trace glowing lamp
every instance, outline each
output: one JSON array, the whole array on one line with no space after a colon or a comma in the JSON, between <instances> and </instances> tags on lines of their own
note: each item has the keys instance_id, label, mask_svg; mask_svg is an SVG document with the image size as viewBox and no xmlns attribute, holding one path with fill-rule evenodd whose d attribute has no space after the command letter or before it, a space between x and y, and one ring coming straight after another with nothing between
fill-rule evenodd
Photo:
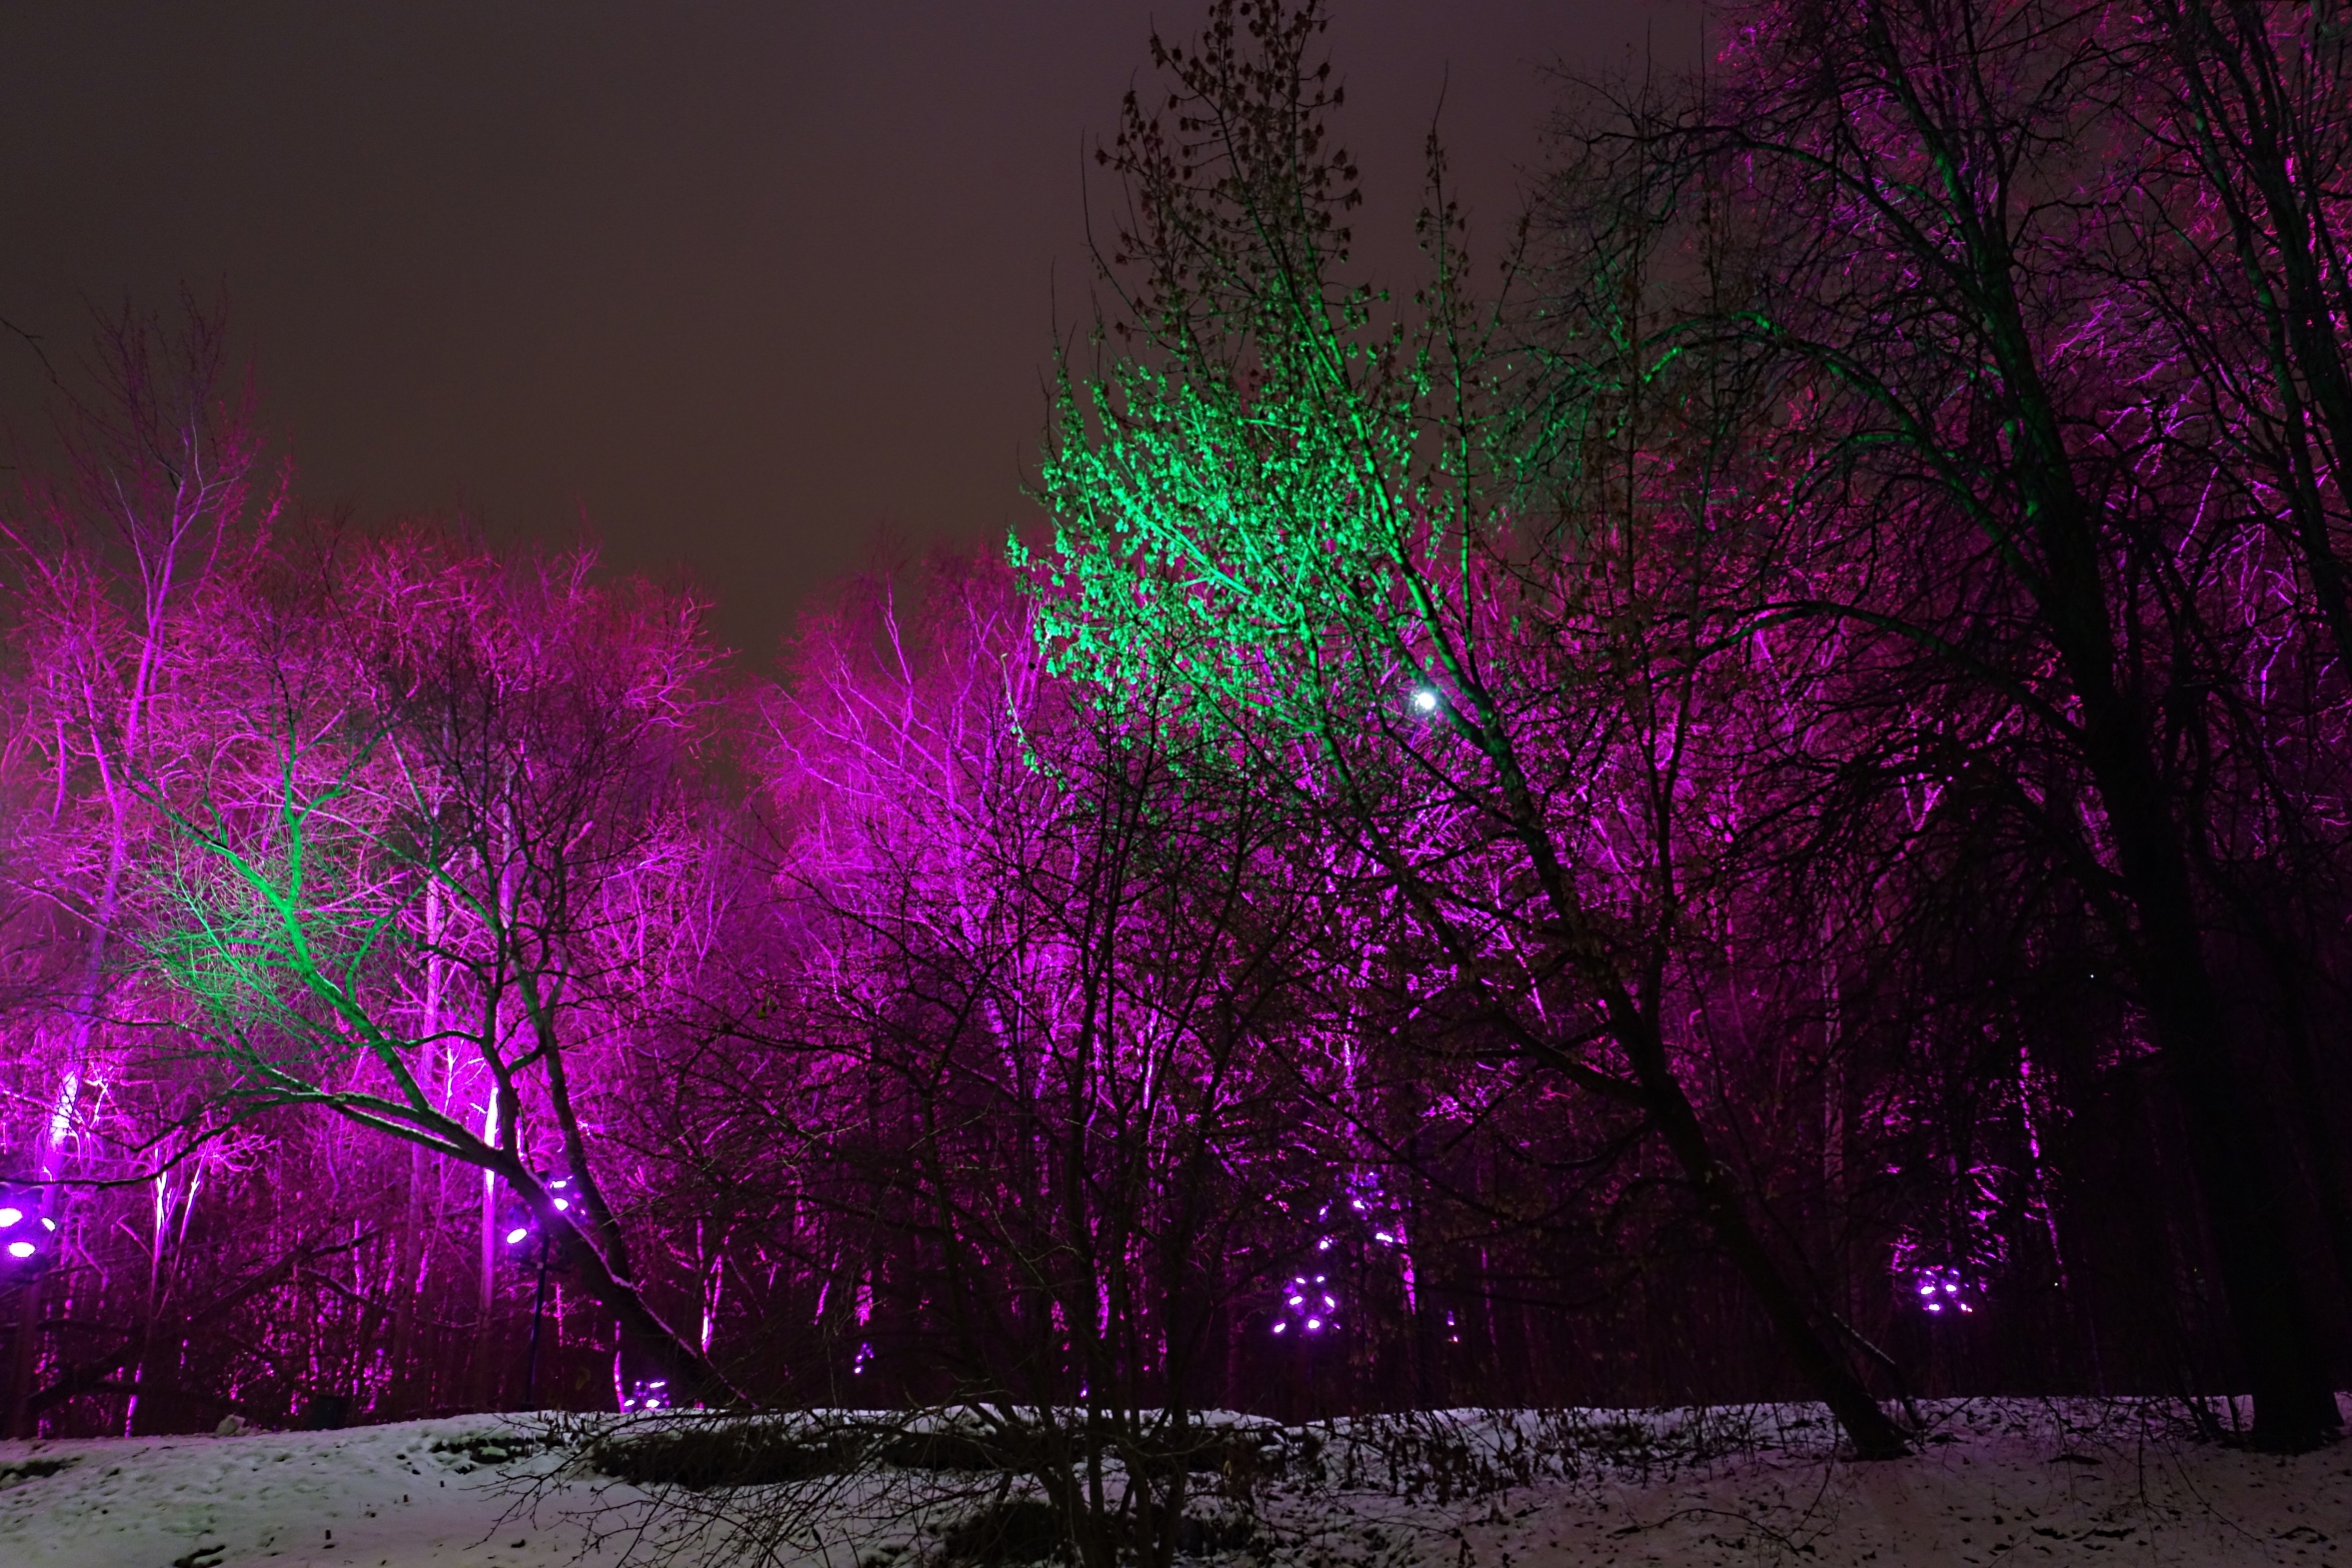
<instances>
[{"instance_id":1,"label":"glowing lamp","mask_svg":"<svg viewBox=\"0 0 2352 1568\"><path fill-rule=\"evenodd\" d=\"M548 1199L545 1210L527 1203L518 1194L509 1198L503 1220L505 1241L510 1246L520 1246L532 1238L549 1239L543 1235L544 1223L555 1213L568 1213L572 1203L565 1193L571 1184L570 1177L550 1177L542 1172L541 1177Z\"/></svg>"},{"instance_id":2,"label":"glowing lamp","mask_svg":"<svg viewBox=\"0 0 2352 1568\"><path fill-rule=\"evenodd\" d=\"M1981 1298L1986 1289L1986 1282L1968 1280L1957 1267L1945 1265L1929 1265L1915 1270L1912 1278L1915 1297L1923 1311L1941 1317L1948 1310L1961 1315L1974 1315L1973 1298Z\"/></svg>"},{"instance_id":3,"label":"glowing lamp","mask_svg":"<svg viewBox=\"0 0 2352 1568\"><path fill-rule=\"evenodd\" d=\"M0 1183L0 1230L10 1237L0 1249L0 1266L17 1275L45 1267L52 1245L50 1238L58 1229L57 1220L39 1212L45 1204L46 1194L34 1184ZM39 1219L38 1229L30 1222Z\"/></svg>"},{"instance_id":4,"label":"glowing lamp","mask_svg":"<svg viewBox=\"0 0 2352 1568\"><path fill-rule=\"evenodd\" d=\"M1435 692L1425 687L1415 691L1411 699L1411 705L1416 712L1426 714L1434 712L1438 705L1438 698Z\"/></svg>"},{"instance_id":5,"label":"glowing lamp","mask_svg":"<svg viewBox=\"0 0 2352 1568\"><path fill-rule=\"evenodd\" d=\"M1338 1304L1324 1274L1311 1276L1297 1275L1281 1290L1284 1310L1277 1308L1280 1315L1268 1326L1272 1334L1281 1335L1294 1325L1311 1334L1318 1334L1326 1327L1339 1328L1335 1313Z\"/></svg>"}]
</instances>

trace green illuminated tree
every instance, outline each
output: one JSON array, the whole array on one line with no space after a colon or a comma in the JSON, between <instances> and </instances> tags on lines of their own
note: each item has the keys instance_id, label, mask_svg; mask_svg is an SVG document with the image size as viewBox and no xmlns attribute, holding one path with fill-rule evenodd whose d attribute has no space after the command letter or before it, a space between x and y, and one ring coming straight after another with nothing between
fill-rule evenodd
<instances>
[{"instance_id":1,"label":"green illuminated tree","mask_svg":"<svg viewBox=\"0 0 2352 1568\"><path fill-rule=\"evenodd\" d=\"M1266 777L1291 780L1409 907L1444 958L1424 980L1430 1015L1453 1018L1456 1047L1509 1057L1630 1111L1670 1151L1716 1247L1741 1274L1794 1365L1867 1457L1905 1452L1906 1437L1873 1400L1851 1358L1880 1358L1800 1284L1803 1264L1773 1244L1694 1087L1704 1046L1677 1017L1738 884L1743 749L1756 727L1742 642L1724 636L1754 602L1749 524L1779 500L1769 475L1735 482L1724 459L1747 412L1737 387L1701 381L1664 390L1676 368L1637 359L1649 254L1639 243L1606 259L1584 334L1595 347L1536 425L1527 416L1497 309L1476 299L1433 139L1430 202L1420 223L1430 282L1407 302L1346 282L1356 170L1323 123L1341 92L1310 54L1325 22L1318 6L1226 0L1190 47L1153 46L1171 86L1164 105L1132 95L1105 163L1122 181L1128 213L1103 262L1117 312L1090 373L1066 365L1041 491L1058 519L1053 547L1029 565L1052 664L1119 707L1138 691L1178 692L1182 721L1249 753ZM1547 491L1533 484L1536 458L1573 482Z\"/></svg>"}]
</instances>

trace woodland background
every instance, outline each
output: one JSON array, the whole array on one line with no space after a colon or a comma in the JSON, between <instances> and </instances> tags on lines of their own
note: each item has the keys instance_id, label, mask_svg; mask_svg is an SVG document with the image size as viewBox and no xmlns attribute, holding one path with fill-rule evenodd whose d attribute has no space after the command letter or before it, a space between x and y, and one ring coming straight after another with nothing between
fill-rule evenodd
<instances>
[{"instance_id":1,"label":"woodland background","mask_svg":"<svg viewBox=\"0 0 2352 1568\"><path fill-rule=\"evenodd\" d=\"M1100 332L1065 346L1036 491L1053 525L1002 553L900 564L813 606L775 663L714 647L692 592L600 571L593 550L493 549L456 521L367 533L302 515L207 315L113 317L60 387L60 447L6 507L0 934L0 1169L32 1255L0 1264L0 1376L12 1434L143 1433L533 1406L1047 1404L1146 1415L1825 1398L1862 1452L1900 1445L1903 1400L1958 1392L2254 1393L2258 1440L2302 1447L2335 1425L2352 1272L2346 919L2352 283L2343 245L2352 35L2331 5L1873 0L1729 10L1704 78L1567 88L1524 225L1468 251L1432 139L1421 277L1388 293L1349 270L1356 178L1316 6L1218 5L1199 39L1164 46L1105 147Z\"/></svg>"}]
</instances>

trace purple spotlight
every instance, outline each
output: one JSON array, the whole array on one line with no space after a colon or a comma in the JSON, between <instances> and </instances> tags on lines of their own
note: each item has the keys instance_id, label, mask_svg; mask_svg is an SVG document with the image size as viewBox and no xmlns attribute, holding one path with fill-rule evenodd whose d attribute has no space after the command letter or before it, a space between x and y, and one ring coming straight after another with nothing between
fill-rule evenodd
<instances>
[{"instance_id":1,"label":"purple spotlight","mask_svg":"<svg viewBox=\"0 0 2352 1568\"><path fill-rule=\"evenodd\" d=\"M32 1257L37 1250L34 1243L20 1240L8 1243L6 1250L11 1257L23 1259Z\"/></svg>"}]
</instances>

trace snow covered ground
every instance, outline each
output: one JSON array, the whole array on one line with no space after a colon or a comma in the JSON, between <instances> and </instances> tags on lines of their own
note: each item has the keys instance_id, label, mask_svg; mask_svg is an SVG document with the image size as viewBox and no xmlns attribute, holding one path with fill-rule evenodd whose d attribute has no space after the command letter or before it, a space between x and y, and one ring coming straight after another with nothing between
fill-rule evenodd
<instances>
[{"instance_id":1,"label":"snow covered ground","mask_svg":"<svg viewBox=\"0 0 2352 1568\"><path fill-rule=\"evenodd\" d=\"M2352 1563L2352 1441L2290 1459L2194 1441L2177 1412L2137 1406L1978 1401L1931 1407L1934 1436L1917 1457L1889 1464L1847 1465L1826 1454L1822 1426L1796 1406L1691 1415L1447 1416L1291 1433L1289 1479L1260 1487L1262 1560L1277 1568L1576 1568L1588 1564L2155 1564L2210 1568L2222 1565ZM592 1476L556 1476L567 1451L520 1452L544 1419L476 1417L330 1432L0 1444L0 1568L237 1568L249 1564L518 1568L578 1563L673 1561L655 1541L623 1535L592 1546L588 1520L620 1521L645 1494ZM877 1568L923 1554L928 1536L895 1508L890 1522L861 1525L845 1505L827 1520L811 1568Z\"/></svg>"}]
</instances>

